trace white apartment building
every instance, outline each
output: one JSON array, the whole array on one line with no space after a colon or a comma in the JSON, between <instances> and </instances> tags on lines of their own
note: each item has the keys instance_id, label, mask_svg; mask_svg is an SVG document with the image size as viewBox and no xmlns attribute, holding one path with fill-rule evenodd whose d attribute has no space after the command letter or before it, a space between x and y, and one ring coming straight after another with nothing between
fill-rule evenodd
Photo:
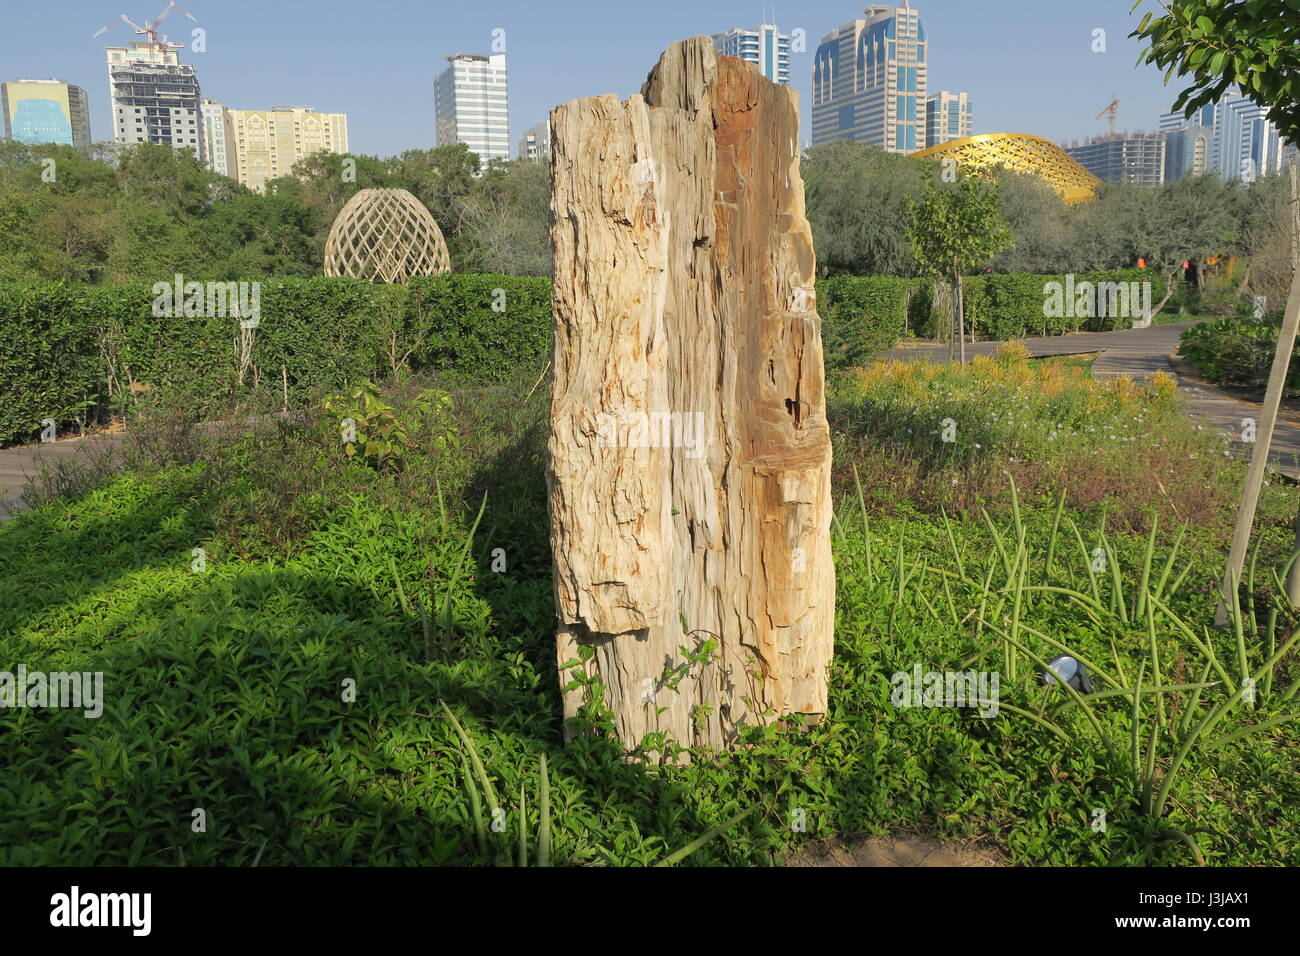
<instances>
[{"instance_id":1,"label":"white apartment building","mask_svg":"<svg viewBox=\"0 0 1300 956\"><path fill-rule=\"evenodd\" d=\"M462 142L484 162L494 159L509 159L509 129L506 54L487 55L462 53L448 56L449 65L435 80L435 104L437 144L441 146Z\"/></svg>"},{"instance_id":2,"label":"white apartment building","mask_svg":"<svg viewBox=\"0 0 1300 956\"><path fill-rule=\"evenodd\" d=\"M774 24L762 24L755 31L737 28L711 36L715 46L719 53L739 58L755 65L764 76L780 84L789 85L790 37L781 33Z\"/></svg>"},{"instance_id":3,"label":"white apartment building","mask_svg":"<svg viewBox=\"0 0 1300 956\"><path fill-rule=\"evenodd\" d=\"M944 90L930 96L926 106L926 147L932 147L957 139L970 136L972 132L972 109L968 92L952 92Z\"/></svg>"},{"instance_id":4,"label":"white apartment building","mask_svg":"<svg viewBox=\"0 0 1300 956\"><path fill-rule=\"evenodd\" d=\"M233 137L227 110L219 101L211 98L202 98L201 105L203 128L204 146L207 168L221 175L236 178L236 164L233 147Z\"/></svg>"}]
</instances>

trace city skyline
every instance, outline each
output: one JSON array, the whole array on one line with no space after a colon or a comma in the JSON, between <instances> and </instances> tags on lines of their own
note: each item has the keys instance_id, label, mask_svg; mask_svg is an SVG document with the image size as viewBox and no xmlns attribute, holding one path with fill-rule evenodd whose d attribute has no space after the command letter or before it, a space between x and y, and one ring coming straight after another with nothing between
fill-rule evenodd
<instances>
[{"instance_id":1,"label":"city skyline","mask_svg":"<svg viewBox=\"0 0 1300 956\"><path fill-rule=\"evenodd\" d=\"M514 144L555 105L580 96L635 93L658 52L671 40L770 22L795 39L790 56L790 85L801 93L802 142L810 140L812 57L820 39L843 23L862 16L863 4L814 0L786 14L749 3L721 2L702 7L672 0L663 3L654 22L633 32L618 31L620 7L581 0L542 10L514 1L454 11L413 0L374 0L366 16L400 24L400 29L373 33L355 29L355 7L341 0L279 5L273 10L238 0L219 5L195 0L188 5L199 24L177 17L167 23L175 42L189 41L191 29L204 29L207 52L182 51L181 60L199 71L203 95L227 103L306 102L350 115L352 146L355 152L383 156L436 145L433 123L411 124L412 113L433 114L433 80L445 66L445 56L463 50L490 52L497 41L510 56L510 145ZM924 21L930 46L930 89L966 90L980 106L974 132L1022 131L1060 142L1105 133L1105 121L1092 118L1114 91L1120 96L1120 125L1132 129L1155 129L1160 115L1168 111L1180 87L1163 87L1154 67L1134 68L1140 46L1127 37L1144 11L1129 12L1130 0L1113 0L1089 10L1040 9L1005 0L974 6L950 0L914 3ZM70 0L58 9L28 6L13 11L2 50L6 74L0 80L52 76L88 91L93 130L114 129L102 71L106 43L126 44L130 30L93 41L93 31L119 9L102 0ZM1097 30L1105 30L1105 52L1097 52Z\"/></svg>"}]
</instances>

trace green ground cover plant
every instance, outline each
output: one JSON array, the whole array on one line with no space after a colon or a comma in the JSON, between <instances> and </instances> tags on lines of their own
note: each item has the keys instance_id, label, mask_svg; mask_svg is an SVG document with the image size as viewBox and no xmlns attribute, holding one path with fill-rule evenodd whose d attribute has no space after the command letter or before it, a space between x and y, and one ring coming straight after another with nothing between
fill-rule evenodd
<instances>
[{"instance_id":1,"label":"green ground cover plant","mask_svg":"<svg viewBox=\"0 0 1300 956\"><path fill-rule=\"evenodd\" d=\"M687 767L629 758L599 726L562 745L543 464L547 391L531 367L503 385L451 388L456 439L420 375L388 381L377 397L404 425L401 468L345 452L334 415L315 403L217 430L195 426L190 409L146 404L113 461L47 478L30 496L36 509L0 527L0 654L31 669L104 671L106 704L99 720L68 710L12 709L0 714L0 862L18 864L538 864L566 865L771 864L810 841L914 829L987 843L1018 864L1300 863L1300 785L1289 769L1295 738L1296 616L1278 601L1297 495L1275 483L1266 492L1257 545L1232 628L1210 628L1226 528L1190 486L1210 475L1231 501L1241 466L1222 457L1219 441L1191 426L1164 454L1196 453L1206 472L1153 493L1136 443L1087 429L1086 420L1116 426L1138 404L1155 430L1177 422L1173 401L1128 384L1092 391L1065 369L1007 353L986 366L909 373L911 385L876 371L833 389L839 503L832 532L839 590L830 712L820 725L762 727L734 754L698 754ZM1003 676L999 716L983 720L971 709L894 707L891 675L921 670L999 669ZM1065 649L1091 664L1099 693L1084 701L1038 682L1044 660ZM1100 494L1070 469L1111 442L1134 476ZM971 431L960 448L906 433L942 411ZM1071 443L1026 434L1048 422L1075 430ZM903 490L885 484L888 468L912 467ZM1046 377L1060 390L1024 407ZM192 809L206 810L207 831L192 831Z\"/></svg>"}]
</instances>

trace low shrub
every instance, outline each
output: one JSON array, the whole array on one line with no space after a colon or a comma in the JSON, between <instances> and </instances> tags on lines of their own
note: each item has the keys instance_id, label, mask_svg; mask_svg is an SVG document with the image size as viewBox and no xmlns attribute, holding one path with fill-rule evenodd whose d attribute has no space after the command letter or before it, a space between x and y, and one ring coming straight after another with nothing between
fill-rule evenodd
<instances>
[{"instance_id":1,"label":"low shrub","mask_svg":"<svg viewBox=\"0 0 1300 956\"><path fill-rule=\"evenodd\" d=\"M1231 529L1236 477L1222 437L1189 421L1180 411L1174 379L1160 373L1144 384L1125 377L1096 381L1087 367L1058 359L1031 360L1020 343L1008 343L993 357L976 356L967 366L886 360L834 378L827 409L836 446L835 477L841 493L851 492L855 467L875 508L890 510L907 501L926 511L975 512L991 499L1003 499L1013 478L1027 501L1051 498L1063 487L1072 508L1108 514L1115 527L1144 530L1156 514L1169 526L1194 520L1207 538Z\"/></svg>"},{"instance_id":2,"label":"low shrub","mask_svg":"<svg viewBox=\"0 0 1300 956\"><path fill-rule=\"evenodd\" d=\"M1239 316L1224 318L1190 327L1182 333L1179 353L1206 379L1217 384L1262 388L1266 386L1275 353L1282 315L1279 311L1261 319ZM1293 354L1286 380L1286 389L1294 393L1300 386L1300 366Z\"/></svg>"}]
</instances>

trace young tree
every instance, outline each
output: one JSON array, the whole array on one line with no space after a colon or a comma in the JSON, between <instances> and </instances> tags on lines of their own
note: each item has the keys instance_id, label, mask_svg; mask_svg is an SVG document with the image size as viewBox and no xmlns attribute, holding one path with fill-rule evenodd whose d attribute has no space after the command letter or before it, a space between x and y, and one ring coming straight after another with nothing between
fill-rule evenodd
<instances>
[{"instance_id":1,"label":"young tree","mask_svg":"<svg viewBox=\"0 0 1300 956\"><path fill-rule=\"evenodd\" d=\"M960 345L960 362L965 365L963 274L982 265L1014 241L1000 210L997 189L969 176L964 177L955 189L941 189L931 175L927 175L920 199L910 197L908 234L916 260L923 273L950 281L954 290L954 324Z\"/></svg>"}]
</instances>

